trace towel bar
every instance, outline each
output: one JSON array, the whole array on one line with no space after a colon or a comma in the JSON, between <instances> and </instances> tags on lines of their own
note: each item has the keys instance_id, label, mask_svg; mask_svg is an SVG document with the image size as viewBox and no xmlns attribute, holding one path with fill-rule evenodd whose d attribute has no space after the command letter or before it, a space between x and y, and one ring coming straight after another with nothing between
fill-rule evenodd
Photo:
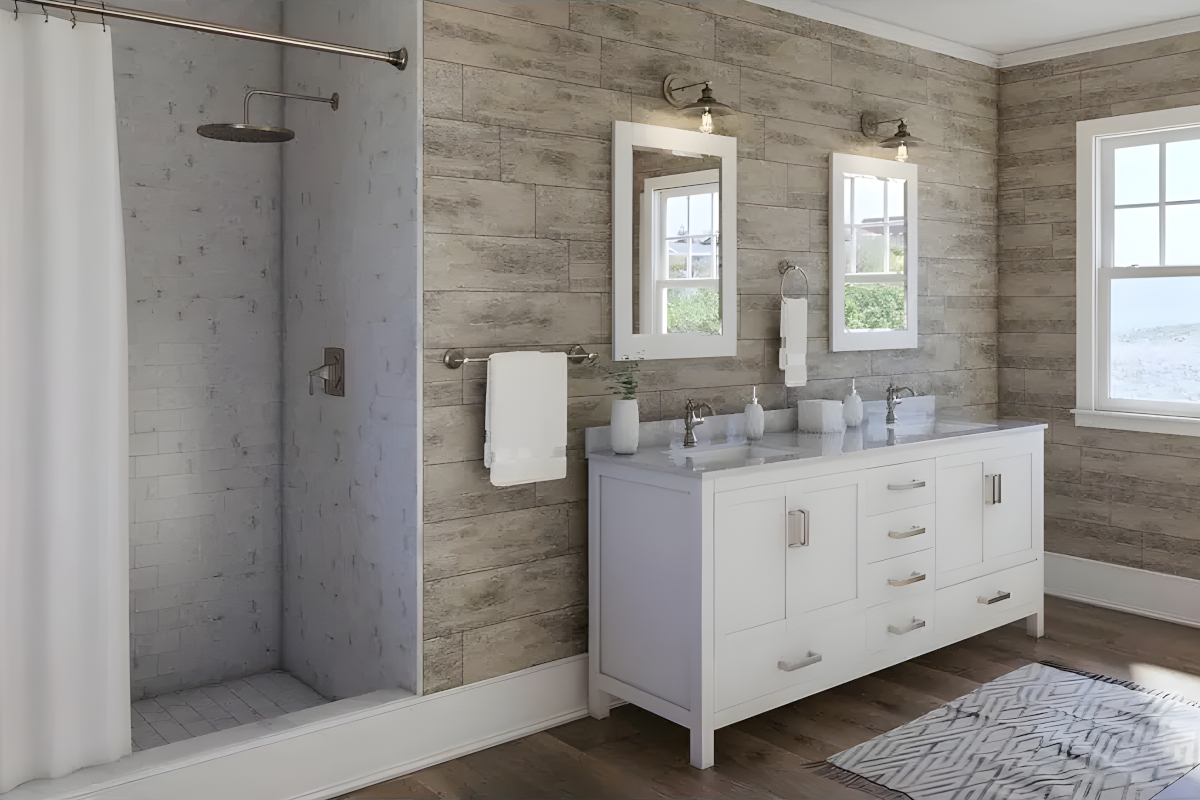
<instances>
[{"instance_id":1,"label":"towel bar","mask_svg":"<svg viewBox=\"0 0 1200 800\"><path fill-rule=\"evenodd\" d=\"M783 291L784 284L788 272L794 270L803 276L805 281L805 293L804 298L807 299L810 293L809 282L806 273L796 264L788 260L780 261L779 267L779 271L781 275L780 292L780 297L785 298Z\"/></svg>"},{"instance_id":2,"label":"towel bar","mask_svg":"<svg viewBox=\"0 0 1200 800\"><path fill-rule=\"evenodd\" d=\"M459 369L464 363L483 362L488 361L491 356L480 358L466 358L462 349L450 349L445 352L442 361L448 369ZM597 353L588 353L581 345L574 345L567 352L567 357L573 364L593 363L598 357Z\"/></svg>"}]
</instances>

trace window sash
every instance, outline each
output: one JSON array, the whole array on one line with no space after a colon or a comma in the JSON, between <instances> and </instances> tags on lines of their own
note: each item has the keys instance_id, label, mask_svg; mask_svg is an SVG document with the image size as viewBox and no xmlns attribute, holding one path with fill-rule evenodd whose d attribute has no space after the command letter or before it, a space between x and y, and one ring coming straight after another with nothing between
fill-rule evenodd
<instances>
[{"instance_id":1,"label":"window sash","mask_svg":"<svg viewBox=\"0 0 1200 800\"><path fill-rule=\"evenodd\" d=\"M1112 340L1111 336L1113 283L1122 279L1200 276L1200 265L1167 265L1166 210L1171 206L1200 205L1200 200L1166 201L1167 181L1166 145L1173 142L1200 140L1200 125L1145 133L1110 136L1099 140L1098 178L1099 185L1099 258L1093 267L1095 283L1093 318L1095 324L1094 371L1095 387L1094 408L1103 411L1128 412L1200 418L1200 402L1129 399L1112 397ZM1115 210L1130 208L1158 208L1158 264L1142 266L1115 266ZM1158 202L1117 205L1115 201L1115 154L1118 149L1158 144Z\"/></svg>"},{"instance_id":2,"label":"window sash","mask_svg":"<svg viewBox=\"0 0 1200 800\"><path fill-rule=\"evenodd\" d=\"M721 269L720 259L719 202L720 184L708 182L668 188L653 189L653 205L654 209L652 234L654 251L652 256L654 293L653 330L657 333L666 333L668 322L668 288L711 288L719 293ZM669 235L660 227L666 219L667 199L709 194L714 196L714 206L713 232L705 234ZM689 244L688 261L688 273L692 270L692 245L697 239L713 238L713 278L670 278L669 273L669 242L686 240Z\"/></svg>"}]
</instances>

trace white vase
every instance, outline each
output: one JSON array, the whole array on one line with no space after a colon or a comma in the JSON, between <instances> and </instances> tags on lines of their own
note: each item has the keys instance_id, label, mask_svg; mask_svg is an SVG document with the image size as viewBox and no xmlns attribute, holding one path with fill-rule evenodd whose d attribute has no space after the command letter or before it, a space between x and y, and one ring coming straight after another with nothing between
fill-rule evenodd
<instances>
[{"instance_id":1,"label":"white vase","mask_svg":"<svg viewBox=\"0 0 1200 800\"><path fill-rule=\"evenodd\" d=\"M636 399L617 399L612 402L610 429L612 448L615 454L633 454L637 451L639 436L639 413Z\"/></svg>"}]
</instances>

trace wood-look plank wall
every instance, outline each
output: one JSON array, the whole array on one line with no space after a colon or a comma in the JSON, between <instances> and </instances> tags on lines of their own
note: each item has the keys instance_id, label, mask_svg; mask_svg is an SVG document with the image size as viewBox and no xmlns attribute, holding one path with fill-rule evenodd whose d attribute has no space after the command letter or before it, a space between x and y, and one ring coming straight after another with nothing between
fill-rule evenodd
<instances>
[{"instance_id":1,"label":"wood-look plank wall","mask_svg":"<svg viewBox=\"0 0 1200 800\"><path fill-rule=\"evenodd\" d=\"M740 110L717 131L739 138L739 346L736 358L644 362L639 397L643 421L680 416L687 397L708 402L720 413L740 411L756 384L765 407L778 408L799 398L842 398L855 376L865 397L878 397L890 380L943 396L972 412L993 414L997 401L997 70L736 0L506 3L425 3L425 648L426 692L450 688L581 652L585 649L586 466L581 453L584 427L606 424L611 398L596 368L570 367L570 466L567 480L500 489L491 486L482 463L484 368L474 364L452 373L439 363L445 348L462 347L470 356L517 348L557 349L580 343L608 362L610 353L610 132L613 119L689 127L661 97L662 79L669 73L713 81L716 97ZM859 114L866 111L907 118L914 133L927 141L912 157L922 167L919 350L830 354L827 345L828 154L832 151L888 156L858 132ZM801 260L813 285L808 386L788 393L777 370L779 260Z\"/></svg>"},{"instance_id":2,"label":"wood-look plank wall","mask_svg":"<svg viewBox=\"0 0 1200 800\"><path fill-rule=\"evenodd\" d=\"M1193 33L1016 67L1001 73L1000 108L1000 391L1002 412L1007 416L1040 420L1050 424L1046 463L1046 548L1050 551L1200 579L1200 439L1090 428L1075 428L1070 410L1075 404L1075 126L1076 121L1200 104L1200 34Z\"/></svg>"}]
</instances>

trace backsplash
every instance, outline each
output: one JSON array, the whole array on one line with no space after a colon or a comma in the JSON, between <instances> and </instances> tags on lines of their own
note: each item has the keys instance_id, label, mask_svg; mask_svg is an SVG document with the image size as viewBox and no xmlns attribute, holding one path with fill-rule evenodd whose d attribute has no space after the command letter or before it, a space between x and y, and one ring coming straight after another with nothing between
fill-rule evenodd
<instances>
[{"instance_id":1,"label":"backsplash","mask_svg":"<svg viewBox=\"0 0 1200 800\"><path fill-rule=\"evenodd\" d=\"M1192 33L1016 67L1002 72L1000 153L1000 391L1003 415L1050 423L1045 465L1046 507L1045 547L1048 551L1200 579L1200 545L1195 522L1200 503L1200 440L1188 437L1075 427L1070 409L1075 405L1076 210L1075 122L1200 103L1196 88L1200 73L1200 33Z\"/></svg>"},{"instance_id":2,"label":"backsplash","mask_svg":"<svg viewBox=\"0 0 1200 800\"><path fill-rule=\"evenodd\" d=\"M611 396L601 373L610 356L610 132L613 119L690 128L661 97L662 79L669 73L713 81L715 94L739 113L716 121L716 132L739 137L739 346L734 358L643 362L638 396L643 422L681 417L687 398L708 402L719 415L741 411L756 384L763 406L777 410L800 398L843 398L855 376L864 398L877 399L890 380L943 398L967 415L990 416L997 403L997 306L996 231L997 70L736 0L700 0L686 4L642 1L629 3L425 4L424 578L425 692L436 692L586 651L586 469L583 429L607 424ZM911 156L921 167L920 349L830 354L827 346L828 154L834 151L885 157L858 129L861 111L904 117L926 143ZM564 350L575 343L601 354L601 366L569 366L569 472L567 480L504 488L492 487L482 461L485 366L474 363L452 372L440 363L446 348L463 348L470 357L508 349ZM807 386L788 391L777 368L780 259L800 261L812 282Z\"/></svg>"}]
</instances>

